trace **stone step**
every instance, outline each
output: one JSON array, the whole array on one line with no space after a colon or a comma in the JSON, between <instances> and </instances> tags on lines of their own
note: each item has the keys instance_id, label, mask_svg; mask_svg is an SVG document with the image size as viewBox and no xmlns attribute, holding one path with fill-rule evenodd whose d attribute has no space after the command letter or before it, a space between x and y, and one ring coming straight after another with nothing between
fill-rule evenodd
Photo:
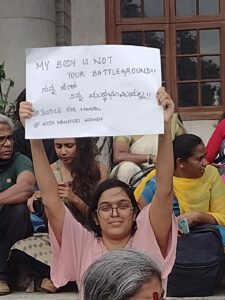
<instances>
[{"instance_id":1,"label":"stone step","mask_svg":"<svg viewBox=\"0 0 225 300\"><path fill-rule=\"evenodd\" d=\"M60 300L78 300L78 294L72 293L74 292L60 293L53 294L39 293L32 293L16 292L9 295L4 296L2 299L13 300ZM224 291L219 291L216 293L217 295L206 297L186 297L180 298L168 297L167 300L225 300L225 291L223 290Z\"/></svg>"},{"instance_id":2,"label":"stone step","mask_svg":"<svg viewBox=\"0 0 225 300\"><path fill-rule=\"evenodd\" d=\"M57 293L53 294L34 292L36 293L15 292L11 294L5 296L1 299L12 300L41 300L78 300L78 294L71 292ZM220 288L216 291L215 295L206 297L184 297L180 298L174 297L168 297L167 300L225 300L225 280L224 278L221 284Z\"/></svg>"},{"instance_id":3,"label":"stone step","mask_svg":"<svg viewBox=\"0 0 225 300\"><path fill-rule=\"evenodd\" d=\"M16 292L14 293L12 293L1 298L3 300L3 299L10 300L78 300L78 294L76 294L72 292L62 293L58 293L52 294L35 292L35 293Z\"/></svg>"}]
</instances>

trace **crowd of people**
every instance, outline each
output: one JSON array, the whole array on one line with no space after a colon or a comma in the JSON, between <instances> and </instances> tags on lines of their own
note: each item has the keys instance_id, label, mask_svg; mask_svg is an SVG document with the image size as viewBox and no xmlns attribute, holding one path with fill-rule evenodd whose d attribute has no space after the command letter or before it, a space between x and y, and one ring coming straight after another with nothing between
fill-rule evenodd
<instances>
[{"instance_id":1,"label":"crowd of people","mask_svg":"<svg viewBox=\"0 0 225 300\"><path fill-rule=\"evenodd\" d=\"M35 113L31 102L27 101L25 90L18 96L18 117L22 125L15 132L12 122L7 116L0 115L0 178L1 182L0 207L0 295L9 294L15 285L9 269L15 263L29 267L40 279L40 288L52 293L71 282L76 284L84 300L99 299L148 299L161 300L166 296L167 280L176 259L176 247L178 235L178 220L186 219L190 227L196 224L211 224L218 225L225 243L225 187L217 168L210 163L218 163L218 157L223 146L225 127L223 120L219 123L206 148L200 137L187 133L178 114L174 113L174 102L164 88L160 88L156 95L159 105L163 107L164 119L164 135L114 137L113 142L113 161L116 166L110 171L97 157L97 150L92 138L60 138L49 140L34 140L26 141L24 137L24 121ZM131 177L153 164L156 167L138 182L134 192L129 185ZM33 232L38 218L42 228L38 235ZM37 199L43 206L44 210L37 214L35 206Z\"/></svg>"}]
</instances>

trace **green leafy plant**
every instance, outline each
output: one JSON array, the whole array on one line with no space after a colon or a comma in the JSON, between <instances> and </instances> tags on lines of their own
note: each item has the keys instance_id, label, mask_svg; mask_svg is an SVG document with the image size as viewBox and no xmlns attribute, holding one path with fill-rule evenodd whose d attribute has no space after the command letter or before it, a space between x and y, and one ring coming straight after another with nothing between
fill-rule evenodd
<instances>
[{"instance_id":1,"label":"green leafy plant","mask_svg":"<svg viewBox=\"0 0 225 300\"><path fill-rule=\"evenodd\" d=\"M5 70L5 64L4 61L1 65L0 63L0 113L5 115L9 117L14 121L14 117L15 107L16 106L15 101L13 102L9 102L9 93L11 88L14 87L14 81L10 78L6 77Z\"/></svg>"}]
</instances>

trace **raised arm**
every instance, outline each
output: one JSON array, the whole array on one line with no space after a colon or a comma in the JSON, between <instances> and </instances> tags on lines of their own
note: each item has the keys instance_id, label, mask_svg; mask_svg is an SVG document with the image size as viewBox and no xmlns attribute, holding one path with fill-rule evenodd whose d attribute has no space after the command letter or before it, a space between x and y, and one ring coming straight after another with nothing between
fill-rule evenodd
<instances>
[{"instance_id":1,"label":"raised arm","mask_svg":"<svg viewBox=\"0 0 225 300\"><path fill-rule=\"evenodd\" d=\"M43 144L41 140L31 140L31 146L33 162L35 174L38 186L39 187L45 209L46 215L53 231L59 243L61 243L62 231L63 227L65 210L64 206L59 197L58 190L58 186L53 172L49 164L44 148ZM26 101L27 102L21 102L20 107L20 119L24 126L25 119L32 117L33 113L32 104Z\"/></svg>"},{"instance_id":2,"label":"raised arm","mask_svg":"<svg viewBox=\"0 0 225 300\"><path fill-rule=\"evenodd\" d=\"M162 253L165 256L169 236L172 222L172 217L173 209L172 205L173 189L173 177L174 165L172 145L171 130L171 121L174 110L174 104L172 99L166 92L164 88L160 88L157 93L157 98L160 105L162 105L164 112L164 134L159 134L158 151L156 165L156 192L153 197L150 209L150 221L158 243Z\"/></svg>"}]
</instances>

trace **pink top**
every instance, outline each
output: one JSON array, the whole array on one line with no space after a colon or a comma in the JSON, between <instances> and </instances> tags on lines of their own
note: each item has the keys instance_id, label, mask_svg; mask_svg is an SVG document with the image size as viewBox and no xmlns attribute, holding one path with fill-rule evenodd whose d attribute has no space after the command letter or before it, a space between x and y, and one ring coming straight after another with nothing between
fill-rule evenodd
<instances>
[{"instance_id":1,"label":"pink top","mask_svg":"<svg viewBox=\"0 0 225 300\"><path fill-rule=\"evenodd\" d=\"M220 121L216 127L211 137L210 138L206 147L206 158L209 163L215 162L214 161L220 150L221 143L222 143L225 138L225 119L224 119Z\"/></svg>"},{"instance_id":2,"label":"pink top","mask_svg":"<svg viewBox=\"0 0 225 300\"><path fill-rule=\"evenodd\" d=\"M76 282L80 290L82 276L85 271L93 262L104 254L107 250L104 246L101 239L95 237L94 234L86 230L81 224L76 221L67 208L66 207L64 222L61 247L57 241L50 226L49 227L50 238L52 250L51 273L51 278L56 287L63 286L69 281L76 281ZM166 256L165 259L162 255L149 221L149 206L146 206L140 213L137 218L137 226L138 228L134 235L128 243L127 247L130 247L138 250L142 250L156 260L162 272L163 287L166 291L167 277L174 264L176 252L177 235L178 229L176 220L174 216L173 217L171 234L168 243Z\"/></svg>"}]
</instances>

